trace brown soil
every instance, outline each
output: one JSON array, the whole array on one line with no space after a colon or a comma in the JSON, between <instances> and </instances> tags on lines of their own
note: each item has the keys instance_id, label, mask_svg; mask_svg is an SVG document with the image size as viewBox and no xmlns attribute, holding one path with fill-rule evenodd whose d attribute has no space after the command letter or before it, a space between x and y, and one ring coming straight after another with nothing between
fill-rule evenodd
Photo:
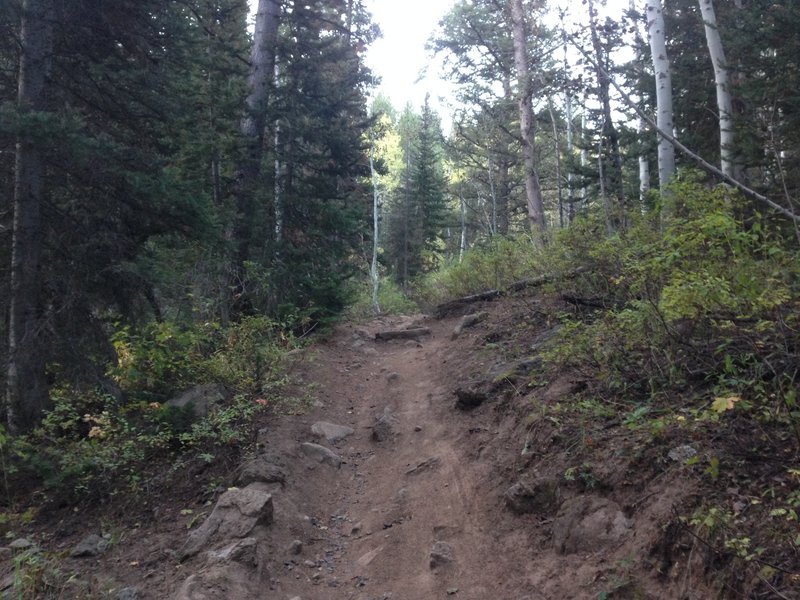
<instances>
[{"instance_id":1,"label":"brown soil","mask_svg":"<svg viewBox=\"0 0 800 600\"><path fill-rule=\"evenodd\" d=\"M272 415L259 434L257 453L267 453L287 470L286 486L274 485L275 522L260 533L260 568L203 580L186 599L357 600L507 599L512 600L626 598L704 599L714 597L708 582L708 553L676 525L675 514L695 505L700 489L697 476L667 461L666 451L689 441L667 438L649 447L634 431L599 417L564 422L542 417L544 408L567 402L588 383L568 372L546 380L494 386L487 402L469 412L455 409L455 389L494 380L551 330L546 309L526 301L505 300L492 306L489 318L451 340L457 317L435 320L422 317L382 318L363 325L346 325L304 354L299 367L304 384L313 384L314 407L300 416ZM66 559L66 568L90 574L98 593L129 586L138 588L139 598L174 598L187 578L210 573L201 555L180 564L175 554L186 539L187 526L211 511L211 500L188 480L174 484L177 495L167 503L129 508L125 514L86 517L83 523L61 521L52 545L63 548L85 533L123 523L111 549L99 558ZM556 508L518 515L507 508L503 494L516 482L557 481L560 502L584 498L618 507L629 529L618 539L596 543L578 527L574 552L560 553L553 542ZM353 427L355 433L334 446L312 437L311 424L320 420ZM332 448L345 461L339 469L307 459L298 449L302 442L317 442ZM375 332L421 325L431 329L431 335L415 340L374 341ZM393 433L383 441L373 440L373 425L386 414ZM450 555L449 560L431 561L433 549ZM232 486L236 473L232 467L223 484ZM295 539L303 544L299 555L290 550ZM529 315L524 328L519 325L522 314Z\"/></svg>"}]
</instances>

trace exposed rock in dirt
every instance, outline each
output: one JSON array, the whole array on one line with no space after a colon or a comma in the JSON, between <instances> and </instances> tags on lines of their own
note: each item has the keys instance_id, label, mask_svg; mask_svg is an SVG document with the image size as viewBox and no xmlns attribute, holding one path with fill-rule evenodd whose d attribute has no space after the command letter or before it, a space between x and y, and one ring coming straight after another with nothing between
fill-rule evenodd
<instances>
[{"instance_id":1,"label":"exposed rock in dirt","mask_svg":"<svg viewBox=\"0 0 800 600\"><path fill-rule=\"evenodd\" d=\"M253 569L234 563L227 563L209 566L187 578L174 597L174 600L227 600L264 597L263 592L264 582L262 582Z\"/></svg>"},{"instance_id":2,"label":"exposed rock in dirt","mask_svg":"<svg viewBox=\"0 0 800 600\"><path fill-rule=\"evenodd\" d=\"M13 551L21 551L30 550L36 547L35 543L29 539L25 538L19 538L14 540L10 543L8 547Z\"/></svg>"},{"instance_id":3,"label":"exposed rock in dirt","mask_svg":"<svg viewBox=\"0 0 800 600\"><path fill-rule=\"evenodd\" d=\"M343 426L323 421L320 421L313 424L311 428L312 434L318 437L324 437L329 443L334 444L346 438L354 433L354 431L351 427Z\"/></svg>"},{"instance_id":4,"label":"exposed rock in dirt","mask_svg":"<svg viewBox=\"0 0 800 600\"><path fill-rule=\"evenodd\" d=\"M582 495L571 499L563 503L553 524L552 532L555 550L561 554L571 554L579 552L598 552L620 541L630 533L632 523L624 515L616 503L608 499L596 496Z\"/></svg>"},{"instance_id":5,"label":"exposed rock in dirt","mask_svg":"<svg viewBox=\"0 0 800 600\"><path fill-rule=\"evenodd\" d=\"M553 479L543 479L530 484L520 481L511 486L506 492L504 496L507 507L516 514L550 514L555 512L558 508L560 492L558 482Z\"/></svg>"},{"instance_id":6,"label":"exposed rock in dirt","mask_svg":"<svg viewBox=\"0 0 800 600\"><path fill-rule=\"evenodd\" d=\"M542 359L537 356L529 356L517 360L510 363L504 362L496 364L490 371L488 375L488 380L485 385L490 391L495 391L505 386L523 381L530 375L533 369L542 364Z\"/></svg>"},{"instance_id":7,"label":"exposed rock in dirt","mask_svg":"<svg viewBox=\"0 0 800 600\"><path fill-rule=\"evenodd\" d=\"M259 525L270 525L273 520L273 504L272 495L264 491L256 483L244 488L231 488L220 497L211 514L202 525L190 533L186 542L179 552L181 560L189 558L215 542L247 537Z\"/></svg>"},{"instance_id":8,"label":"exposed rock in dirt","mask_svg":"<svg viewBox=\"0 0 800 600\"><path fill-rule=\"evenodd\" d=\"M202 384L193 387L174 398L166 402L167 406L178 408L192 407L196 417L201 418L206 416L213 407L224 401L227 396L227 392L223 385L215 384Z\"/></svg>"},{"instance_id":9,"label":"exposed rock in dirt","mask_svg":"<svg viewBox=\"0 0 800 600\"><path fill-rule=\"evenodd\" d=\"M228 545L221 549L209 551L207 555L209 563L220 563L235 562L247 566L257 566L257 551L258 541L252 537L248 537Z\"/></svg>"},{"instance_id":10,"label":"exposed rock in dirt","mask_svg":"<svg viewBox=\"0 0 800 600\"><path fill-rule=\"evenodd\" d=\"M693 457L697 455L697 450L691 446L684 444L685 445L678 446L670 450L668 454L668 458L679 463L684 463Z\"/></svg>"},{"instance_id":11,"label":"exposed rock in dirt","mask_svg":"<svg viewBox=\"0 0 800 600\"><path fill-rule=\"evenodd\" d=\"M289 547L289 553L296 556L301 554L303 550L303 544L301 540L293 540Z\"/></svg>"},{"instance_id":12,"label":"exposed rock in dirt","mask_svg":"<svg viewBox=\"0 0 800 600\"><path fill-rule=\"evenodd\" d=\"M454 393L457 398L455 407L460 410L470 410L479 406L488 400L488 394L483 391L475 389L467 389L459 387L455 391Z\"/></svg>"},{"instance_id":13,"label":"exposed rock in dirt","mask_svg":"<svg viewBox=\"0 0 800 600\"><path fill-rule=\"evenodd\" d=\"M383 442L391 438L395 432L395 427L398 421L392 414L391 411L387 408L372 427L372 432L371 437L373 441L379 442Z\"/></svg>"},{"instance_id":14,"label":"exposed rock in dirt","mask_svg":"<svg viewBox=\"0 0 800 600\"><path fill-rule=\"evenodd\" d=\"M259 456L245 463L242 467L241 472L237 480L237 484L241 487L245 487L255 482L272 483L279 483L284 486L286 482L286 470L279 465L272 462L265 456Z\"/></svg>"},{"instance_id":15,"label":"exposed rock in dirt","mask_svg":"<svg viewBox=\"0 0 800 600\"><path fill-rule=\"evenodd\" d=\"M105 552L109 545L109 541L106 539L96 534L90 534L82 539L70 552L70 556L74 558L92 557L97 556Z\"/></svg>"},{"instance_id":16,"label":"exposed rock in dirt","mask_svg":"<svg viewBox=\"0 0 800 600\"><path fill-rule=\"evenodd\" d=\"M118 591L115 596L115 600L140 600L140 593L138 588L132 587L127 587Z\"/></svg>"},{"instance_id":17,"label":"exposed rock in dirt","mask_svg":"<svg viewBox=\"0 0 800 600\"><path fill-rule=\"evenodd\" d=\"M336 468L340 468L342 461L341 457L326 447L312 443L303 443L300 447L302 452L311 459L323 464L327 464Z\"/></svg>"},{"instance_id":18,"label":"exposed rock in dirt","mask_svg":"<svg viewBox=\"0 0 800 600\"><path fill-rule=\"evenodd\" d=\"M454 559L452 547L447 542L437 541L434 544L430 552L430 556L429 565L432 570L452 563Z\"/></svg>"}]
</instances>

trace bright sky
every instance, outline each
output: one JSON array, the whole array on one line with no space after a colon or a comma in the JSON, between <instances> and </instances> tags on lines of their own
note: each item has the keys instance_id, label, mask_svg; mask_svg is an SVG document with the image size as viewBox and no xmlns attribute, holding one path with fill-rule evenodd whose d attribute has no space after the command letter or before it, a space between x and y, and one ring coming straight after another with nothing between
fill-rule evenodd
<instances>
[{"instance_id":1,"label":"bright sky","mask_svg":"<svg viewBox=\"0 0 800 600\"><path fill-rule=\"evenodd\" d=\"M455 0L367 0L367 8L383 32L383 38L376 41L368 51L366 59L367 65L383 80L378 91L389 97L396 109L402 110L408 101L418 110L424 101L426 93L431 93L431 105L447 120L448 111L438 97L448 95L448 87L438 79L438 65L429 63L429 54L425 49L425 45L441 19L455 3ZM420 75L426 70L427 74L420 80Z\"/></svg>"},{"instance_id":2,"label":"bright sky","mask_svg":"<svg viewBox=\"0 0 800 600\"><path fill-rule=\"evenodd\" d=\"M453 109L447 104L453 95L451 86L439 79L439 65L431 61L430 54L425 48L426 43L442 18L458 0L366 0L366 6L383 32L383 37L379 39L367 50L366 63L381 80L381 84L374 94L382 93L390 99L397 110L402 110L409 101L417 111L423 103L426 93L431 93L431 105L441 115L445 131L449 126ZM578 11L573 13L576 20L581 21L585 19L585 7L569 0L558 0L551 5L562 4ZM621 14L623 8L628 6L630 0L606 0L608 14ZM253 12L259 0L249 0ZM602 0L596 0L599 7L603 4Z\"/></svg>"}]
</instances>

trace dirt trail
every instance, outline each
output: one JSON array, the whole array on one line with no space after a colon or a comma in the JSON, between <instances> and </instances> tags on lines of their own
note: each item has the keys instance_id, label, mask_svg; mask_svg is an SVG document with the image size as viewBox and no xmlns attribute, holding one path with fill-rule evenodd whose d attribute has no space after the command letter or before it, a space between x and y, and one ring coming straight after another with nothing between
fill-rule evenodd
<instances>
[{"instance_id":1,"label":"dirt trail","mask_svg":"<svg viewBox=\"0 0 800 600\"><path fill-rule=\"evenodd\" d=\"M376 321L367 327L341 331L320 350L307 373L320 385L319 399L323 405L310 414L305 427L317 419L354 427L356 434L338 443L340 455L346 462L337 473L325 465L316 465L302 486L305 499L297 508L313 518L319 536L306 550L299 576L291 577L295 565L276 586L290 597L320 600L348 599L369 600L387 598L414 600L453 597L466 600L524 597L504 594L520 592L523 577L513 532L505 532L500 548L496 498L488 499L480 484L488 464L472 462L460 440L470 434L471 418L453 409L455 384L448 374L458 355L454 350L461 341L450 341L453 321L427 322L433 333L417 341L373 342L376 329L411 325L408 321ZM391 424L392 434L383 442L372 439L373 427L381 416ZM304 437L300 428L297 442Z\"/></svg>"}]
</instances>

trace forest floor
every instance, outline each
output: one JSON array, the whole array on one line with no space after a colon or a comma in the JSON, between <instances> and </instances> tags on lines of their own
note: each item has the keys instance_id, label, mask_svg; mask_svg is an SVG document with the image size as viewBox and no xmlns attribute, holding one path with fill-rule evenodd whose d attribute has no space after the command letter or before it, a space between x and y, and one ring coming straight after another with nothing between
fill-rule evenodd
<instances>
[{"instance_id":1,"label":"forest floor","mask_svg":"<svg viewBox=\"0 0 800 600\"><path fill-rule=\"evenodd\" d=\"M555 329L546 300L508 298L484 305L488 318L454 337L459 318L387 317L360 324L344 324L296 357L295 372L309 408L291 416L277 411L265 416L247 465L230 465L214 479L218 491L234 485L269 496L273 514L247 525L219 523L200 541L194 533L218 517L207 473L195 474L149 496L128 500L115 512L87 509L44 525L52 551L71 547L87 533L106 533L112 544L102 553L65 559L64 568L90 578L97 597L126 599L425 600L507 600L636 598L697 600L716 597L708 585L708 549L681 530L675 517L692 508L702 491L699 477L667 454L696 441L661 436L658 441L610 416L559 411L588 384L576 373L555 373L547 381L525 378L537 365L536 349ZM376 341L376 332L426 326L431 332L414 339ZM474 390L480 405L456 407L456 390ZM235 520L249 516L240 507ZM342 426L326 430L319 422ZM241 480L242 472L261 473Z\"/></svg>"}]
</instances>

